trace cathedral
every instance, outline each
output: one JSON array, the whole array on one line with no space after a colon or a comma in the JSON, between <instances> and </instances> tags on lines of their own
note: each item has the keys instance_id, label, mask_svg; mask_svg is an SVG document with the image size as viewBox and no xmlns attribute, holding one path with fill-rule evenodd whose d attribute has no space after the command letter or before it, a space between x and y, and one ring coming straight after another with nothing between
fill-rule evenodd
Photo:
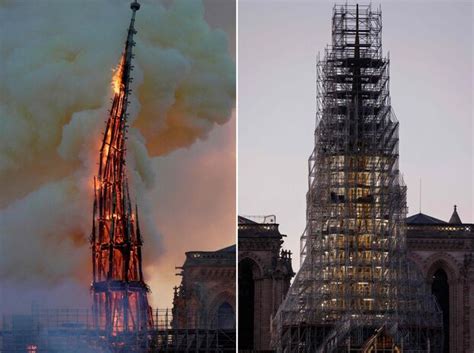
<instances>
[{"instance_id":1,"label":"cathedral","mask_svg":"<svg viewBox=\"0 0 474 353\"><path fill-rule=\"evenodd\" d=\"M235 277L235 254L237 248L233 245L216 251L191 251L186 253L186 259L182 267L176 268L182 271L178 274L183 277L180 286L175 288L173 303L173 329L217 329L235 335L236 316Z\"/></svg>"},{"instance_id":2,"label":"cathedral","mask_svg":"<svg viewBox=\"0 0 474 353\"><path fill-rule=\"evenodd\" d=\"M462 222L458 214L456 205L452 215L448 221L440 220L422 213L407 217L407 245L409 257L416 263L436 298L443 314L443 326L444 338L443 353L457 353L474 352L474 265L473 261L474 247L474 224Z\"/></svg>"},{"instance_id":3,"label":"cathedral","mask_svg":"<svg viewBox=\"0 0 474 353\"><path fill-rule=\"evenodd\" d=\"M416 264L437 300L443 316L443 353L465 353L474 351L474 224L462 222L454 205L454 212L447 222L422 213L415 214L406 219L408 257ZM271 318L287 293L293 273L291 265L291 256L282 249L284 235L278 233L278 224L267 221L260 223L239 216L239 352L271 352L269 343L271 338L270 324ZM266 285L262 286L262 272L267 273ZM283 258L277 254L286 254Z\"/></svg>"},{"instance_id":4,"label":"cathedral","mask_svg":"<svg viewBox=\"0 0 474 353\"><path fill-rule=\"evenodd\" d=\"M383 352L456 353L473 352L472 335L472 277L471 273L472 229L470 224L463 224L456 209L448 223L420 213L407 218L407 189L399 165L399 121L392 105L390 91L390 61L382 48L382 12L370 5L346 4L333 6L332 37L317 65L316 119L314 133L314 147L308 158L308 190L306 196L306 226L300 240L301 266L292 281L291 255L281 250L283 239L273 218L265 217L261 223L248 218L239 218L239 348L243 351L273 351L277 353L352 353Z\"/></svg>"},{"instance_id":5,"label":"cathedral","mask_svg":"<svg viewBox=\"0 0 474 353\"><path fill-rule=\"evenodd\" d=\"M239 250L238 261L239 315L239 351L251 351L264 352L270 350L270 324L271 318L276 312L289 288L291 279L294 275L291 263L291 253L282 248L284 235L280 233L274 216L267 216L258 221L246 217L238 216L238 242Z\"/></svg>"}]
</instances>

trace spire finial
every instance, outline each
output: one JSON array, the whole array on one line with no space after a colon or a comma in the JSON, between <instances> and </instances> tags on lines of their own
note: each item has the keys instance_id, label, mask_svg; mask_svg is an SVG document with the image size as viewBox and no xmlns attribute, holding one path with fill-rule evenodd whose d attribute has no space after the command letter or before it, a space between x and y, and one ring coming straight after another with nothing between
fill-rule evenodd
<instances>
[{"instance_id":1,"label":"spire finial","mask_svg":"<svg viewBox=\"0 0 474 353\"><path fill-rule=\"evenodd\" d=\"M130 7L134 12L139 10L140 9L140 5L137 0L133 0L135 1L131 3L130 6Z\"/></svg>"},{"instance_id":2,"label":"spire finial","mask_svg":"<svg viewBox=\"0 0 474 353\"><path fill-rule=\"evenodd\" d=\"M451 217L449 221L449 223L454 224L462 224L462 222L457 212L457 205L454 205L454 209Z\"/></svg>"},{"instance_id":3,"label":"spire finial","mask_svg":"<svg viewBox=\"0 0 474 353\"><path fill-rule=\"evenodd\" d=\"M420 177L419 184L419 212L421 215L422 205L422 180Z\"/></svg>"}]
</instances>

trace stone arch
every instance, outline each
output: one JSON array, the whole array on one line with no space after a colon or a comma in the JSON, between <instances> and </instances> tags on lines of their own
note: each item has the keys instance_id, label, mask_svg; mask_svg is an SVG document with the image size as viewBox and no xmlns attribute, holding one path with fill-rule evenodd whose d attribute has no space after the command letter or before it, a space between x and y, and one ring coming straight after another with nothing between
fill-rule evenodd
<instances>
[{"instance_id":1,"label":"stone arch","mask_svg":"<svg viewBox=\"0 0 474 353\"><path fill-rule=\"evenodd\" d=\"M428 257L424 262L424 276L429 284L431 284L433 280L433 276L438 269L443 269L446 273L448 277L448 283L454 283L459 277L459 266L454 258L449 254L442 252L438 252Z\"/></svg>"},{"instance_id":2,"label":"stone arch","mask_svg":"<svg viewBox=\"0 0 474 353\"><path fill-rule=\"evenodd\" d=\"M260 257L250 252L245 252L239 256L238 270L239 295L239 347L244 350L251 350L255 348L256 339L255 334L255 328L258 324L258 316L256 313L258 306L260 294L258 293L259 283L262 278L266 270Z\"/></svg>"},{"instance_id":3,"label":"stone arch","mask_svg":"<svg viewBox=\"0 0 474 353\"><path fill-rule=\"evenodd\" d=\"M432 289L434 275L439 270L444 271L447 277L447 282L449 289L449 317L447 321L449 326L448 332L452 332L453 328L457 325L458 317L456 308L458 307L459 294L457 288L457 284L460 274L460 267L454 257L447 253L443 252L437 252L427 258L424 263L424 274L427 281ZM448 337L443 338L449 342L448 347L444 347L445 351L450 351L455 352L457 347L458 337L456 337L450 333Z\"/></svg>"},{"instance_id":4,"label":"stone arch","mask_svg":"<svg viewBox=\"0 0 474 353\"><path fill-rule=\"evenodd\" d=\"M443 331L444 335L443 349L443 353L449 353L449 342L448 337L450 337L451 326L449 321L451 309L450 308L451 304L450 295L451 287L448 282L448 276L445 270L441 267L439 267L434 274L433 277L431 289L433 294L437 300L439 306L442 312L443 322Z\"/></svg>"},{"instance_id":5,"label":"stone arch","mask_svg":"<svg viewBox=\"0 0 474 353\"><path fill-rule=\"evenodd\" d=\"M234 324L234 329L236 324L235 320L236 316L236 298L234 294L228 291L221 292L213 298L209 305L208 316L211 320L210 321L211 328L217 328L218 324L218 318L219 310L223 304L227 303L232 308L233 312Z\"/></svg>"},{"instance_id":6,"label":"stone arch","mask_svg":"<svg viewBox=\"0 0 474 353\"><path fill-rule=\"evenodd\" d=\"M239 265L244 262L249 260L252 261L255 266L253 272L254 278L260 278L263 276L266 271L266 267L263 262L261 258L253 253L249 252L244 252L240 254L239 255Z\"/></svg>"}]
</instances>

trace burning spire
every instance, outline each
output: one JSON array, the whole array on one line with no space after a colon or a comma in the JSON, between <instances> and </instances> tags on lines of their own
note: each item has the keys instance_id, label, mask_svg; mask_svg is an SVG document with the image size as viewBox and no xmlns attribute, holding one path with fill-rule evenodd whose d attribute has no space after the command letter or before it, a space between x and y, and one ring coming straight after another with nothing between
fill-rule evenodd
<instances>
[{"instance_id":1,"label":"burning spire","mask_svg":"<svg viewBox=\"0 0 474 353\"><path fill-rule=\"evenodd\" d=\"M142 243L138 221L138 208L133 212L129 194L126 166L126 158L127 108L129 100L133 52L134 43L133 36L137 33L134 27L136 11L140 9L140 4L135 0L131 5L132 13L125 48L113 78L113 101L107 122L100 153L98 174L94 181L93 225L91 238L93 273L92 291L94 302L95 323L98 329L110 338L116 338L120 343L120 337L126 333L144 333L152 322L147 296L149 290L143 279L141 251Z\"/></svg>"}]
</instances>

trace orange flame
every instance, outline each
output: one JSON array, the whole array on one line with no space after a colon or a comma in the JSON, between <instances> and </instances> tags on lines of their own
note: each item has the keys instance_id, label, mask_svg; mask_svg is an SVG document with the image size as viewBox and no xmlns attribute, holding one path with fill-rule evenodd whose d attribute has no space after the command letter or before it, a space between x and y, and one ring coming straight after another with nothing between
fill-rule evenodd
<instances>
[{"instance_id":1,"label":"orange flame","mask_svg":"<svg viewBox=\"0 0 474 353\"><path fill-rule=\"evenodd\" d=\"M122 83L122 77L124 60L124 56L122 55L120 62L116 69L115 68L114 73L112 81L112 86L115 94L119 94L120 92L121 87Z\"/></svg>"}]
</instances>

